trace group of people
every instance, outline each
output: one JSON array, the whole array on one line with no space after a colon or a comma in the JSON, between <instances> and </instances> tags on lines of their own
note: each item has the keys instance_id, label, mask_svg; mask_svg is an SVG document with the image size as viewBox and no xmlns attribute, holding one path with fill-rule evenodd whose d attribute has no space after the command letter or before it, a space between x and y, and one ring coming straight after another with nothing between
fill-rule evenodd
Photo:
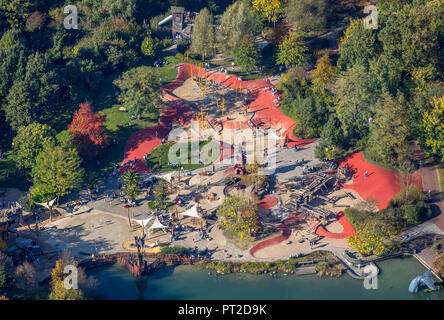
<instances>
[{"instance_id":1,"label":"group of people","mask_svg":"<svg viewBox=\"0 0 444 320\"><path fill-rule=\"evenodd\" d=\"M131 169L135 168L137 159L135 156L134 160L130 160L124 163L124 166L128 166L129 165Z\"/></svg>"}]
</instances>

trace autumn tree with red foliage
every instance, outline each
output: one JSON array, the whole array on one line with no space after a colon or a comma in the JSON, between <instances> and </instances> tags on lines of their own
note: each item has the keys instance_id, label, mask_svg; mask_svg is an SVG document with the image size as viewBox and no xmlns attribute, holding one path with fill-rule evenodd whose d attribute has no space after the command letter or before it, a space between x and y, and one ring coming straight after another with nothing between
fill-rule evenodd
<instances>
[{"instance_id":1,"label":"autumn tree with red foliage","mask_svg":"<svg viewBox=\"0 0 444 320\"><path fill-rule=\"evenodd\" d=\"M103 116L98 113L94 113L89 103L87 102L80 104L79 110L75 112L72 123L70 124L68 129L74 136L74 141L78 149L80 155L88 157L94 157L98 155L99 150L108 144L108 137L103 123L106 119L106 116Z\"/></svg>"}]
</instances>

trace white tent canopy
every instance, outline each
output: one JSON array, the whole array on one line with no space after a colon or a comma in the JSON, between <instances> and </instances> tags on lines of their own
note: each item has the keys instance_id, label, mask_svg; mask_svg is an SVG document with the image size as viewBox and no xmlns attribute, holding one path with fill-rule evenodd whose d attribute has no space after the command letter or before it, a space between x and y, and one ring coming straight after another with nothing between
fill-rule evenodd
<instances>
[{"instance_id":1,"label":"white tent canopy","mask_svg":"<svg viewBox=\"0 0 444 320\"><path fill-rule=\"evenodd\" d=\"M193 207L186 211L181 213L178 213L184 216L188 216L192 217L201 218L198 213L197 211L197 207L195 204Z\"/></svg>"},{"instance_id":2,"label":"white tent canopy","mask_svg":"<svg viewBox=\"0 0 444 320\"><path fill-rule=\"evenodd\" d=\"M142 228L146 227L148 224L153 218L154 217L149 217L148 219L140 220L133 219L133 221L137 222L140 226L141 225Z\"/></svg>"},{"instance_id":3,"label":"white tent canopy","mask_svg":"<svg viewBox=\"0 0 444 320\"><path fill-rule=\"evenodd\" d=\"M150 227L150 229L166 228L168 227L164 225L159 221L158 217L156 217L154 222L153 223Z\"/></svg>"},{"instance_id":4,"label":"white tent canopy","mask_svg":"<svg viewBox=\"0 0 444 320\"><path fill-rule=\"evenodd\" d=\"M36 203L39 205L44 207L48 209L53 206L53 205L56 200L56 198L54 198L54 199L44 203Z\"/></svg>"}]
</instances>

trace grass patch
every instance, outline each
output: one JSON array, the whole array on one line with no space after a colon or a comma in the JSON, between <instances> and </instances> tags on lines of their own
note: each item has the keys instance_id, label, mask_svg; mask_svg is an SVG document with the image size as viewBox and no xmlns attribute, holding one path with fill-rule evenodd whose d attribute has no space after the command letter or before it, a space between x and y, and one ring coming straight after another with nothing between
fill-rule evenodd
<instances>
[{"instance_id":1,"label":"grass patch","mask_svg":"<svg viewBox=\"0 0 444 320\"><path fill-rule=\"evenodd\" d=\"M183 247L179 246L175 246L171 247L163 247L160 252L162 254L170 254L179 255L181 256L186 254L187 253L187 249Z\"/></svg>"},{"instance_id":2,"label":"grass patch","mask_svg":"<svg viewBox=\"0 0 444 320\"><path fill-rule=\"evenodd\" d=\"M167 142L164 144L159 146L152 151L149 156L147 160L147 166L150 168L155 168L159 163L161 166L159 171L170 171L179 170L176 168L171 168L168 166L169 158L168 156L170 148L175 144L179 148L182 146L186 145L188 151L187 154L182 156L180 160L180 164L184 166L184 170L192 170L204 167L209 164L195 164L191 163L191 143L181 143ZM212 141L199 141L199 150L201 151L203 147L210 143L216 143ZM210 158L208 163L212 163L219 158L219 154L210 154ZM179 150L175 155L179 156ZM219 151L219 146L217 143L217 145Z\"/></svg>"},{"instance_id":3,"label":"grass patch","mask_svg":"<svg viewBox=\"0 0 444 320\"><path fill-rule=\"evenodd\" d=\"M168 210L169 211L173 211L175 206L175 203L173 202L166 202L165 205L166 205L164 209ZM155 202L153 201L149 201L147 205L150 210L155 210L156 208Z\"/></svg>"},{"instance_id":4,"label":"grass patch","mask_svg":"<svg viewBox=\"0 0 444 320\"><path fill-rule=\"evenodd\" d=\"M438 168L438 175L440 183L440 187L441 193L442 198L444 199L444 168L442 167L440 168Z\"/></svg>"}]
</instances>

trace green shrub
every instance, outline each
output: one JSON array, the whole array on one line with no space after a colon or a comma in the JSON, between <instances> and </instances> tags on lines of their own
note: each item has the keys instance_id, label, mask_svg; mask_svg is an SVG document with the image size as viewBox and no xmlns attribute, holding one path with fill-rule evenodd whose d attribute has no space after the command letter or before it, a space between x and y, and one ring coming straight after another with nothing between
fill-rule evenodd
<instances>
[{"instance_id":1,"label":"green shrub","mask_svg":"<svg viewBox=\"0 0 444 320\"><path fill-rule=\"evenodd\" d=\"M146 36L141 45L141 50L144 55L148 57L154 57L156 54L156 44L155 39L151 38L152 37Z\"/></svg>"},{"instance_id":2,"label":"green shrub","mask_svg":"<svg viewBox=\"0 0 444 320\"><path fill-rule=\"evenodd\" d=\"M177 43L177 51L182 54L184 54L188 49L190 45L190 42L185 39L179 39Z\"/></svg>"},{"instance_id":3,"label":"green shrub","mask_svg":"<svg viewBox=\"0 0 444 320\"><path fill-rule=\"evenodd\" d=\"M171 254L180 255L184 255L187 253L187 249L183 247L179 246L174 246L172 247L163 247L160 252L162 254Z\"/></svg>"},{"instance_id":4,"label":"green shrub","mask_svg":"<svg viewBox=\"0 0 444 320\"><path fill-rule=\"evenodd\" d=\"M407 204L403 206L405 215L404 216L406 220L409 225L415 225L420 223L426 220L431 217L432 213L432 211L429 205L422 201L421 201L414 204Z\"/></svg>"}]
</instances>

